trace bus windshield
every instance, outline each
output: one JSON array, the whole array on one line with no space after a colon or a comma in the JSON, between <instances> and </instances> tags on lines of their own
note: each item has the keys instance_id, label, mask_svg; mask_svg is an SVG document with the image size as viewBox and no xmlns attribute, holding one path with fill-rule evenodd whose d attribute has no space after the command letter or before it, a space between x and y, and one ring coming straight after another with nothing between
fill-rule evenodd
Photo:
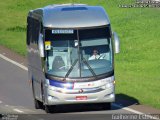
<instances>
[{"instance_id":1,"label":"bus windshield","mask_svg":"<svg viewBox=\"0 0 160 120\"><path fill-rule=\"evenodd\" d=\"M47 68L46 72L50 75L58 77L67 78L67 77L71 78L92 77L108 73L112 71L113 71L113 66L112 62L113 58L112 53L112 47L111 36L109 27L104 27L102 28L96 28L73 30L69 29L69 30L58 29L50 30L49 29L45 30L45 40L46 58Z\"/></svg>"}]
</instances>

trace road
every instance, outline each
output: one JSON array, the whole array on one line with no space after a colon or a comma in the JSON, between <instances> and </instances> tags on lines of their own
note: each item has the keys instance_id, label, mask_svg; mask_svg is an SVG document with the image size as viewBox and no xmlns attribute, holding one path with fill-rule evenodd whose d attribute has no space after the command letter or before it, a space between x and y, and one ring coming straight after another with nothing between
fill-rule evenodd
<instances>
[{"instance_id":1,"label":"road","mask_svg":"<svg viewBox=\"0 0 160 120\"><path fill-rule=\"evenodd\" d=\"M96 120L102 120L107 119L105 118L111 119L111 114L136 114L144 114L142 113L128 108L122 109L117 105L113 103L112 108L111 110L103 110L97 106L89 106L79 105L61 106L57 107L57 112L53 114L47 114L42 110L38 110L34 109L33 99L31 87L30 86L29 87L27 70L16 65L0 57L0 113L3 114L9 113L10 114L16 114L20 115L20 118L24 120L30 117L30 120L38 120L51 119L54 115L54 118L61 120L68 118L68 119L72 117L74 119L79 120L84 119L89 120L87 119ZM25 114L27 115L22 115Z\"/></svg>"}]
</instances>

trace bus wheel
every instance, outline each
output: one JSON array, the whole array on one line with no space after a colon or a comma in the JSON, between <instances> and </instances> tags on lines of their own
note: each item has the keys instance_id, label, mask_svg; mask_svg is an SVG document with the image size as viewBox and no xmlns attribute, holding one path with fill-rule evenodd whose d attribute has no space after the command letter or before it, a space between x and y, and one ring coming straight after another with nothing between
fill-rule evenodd
<instances>
[{"instance_id":1,"label":"bus wheel","mask_svg":"<svg viewBox=\"0 0 160 120\"><path fill-rule=\"evenodd\" d=\"M47 113L51 113L53 111L51 106L47 105L44 105L45 112Z\"/></svg>"},{"instance_id":2,"label":"bus wheel","mask_svg":"<svg viewBox=\"0 0 160 120\"><path fill-rule=\"evenodd\" d=\"M43 105L41 104L43 103L38 100L34 98L34 101L35 109L41 109Z\"/></svg>"},{"instance_id":3,"label":"bus wheel","mask_svg":"<svg viewBox=\"0 0 160 120\"><path fill-rule=\"evenodd\" d=\"M103 110L111 110L111 103L102 103L101 105Z\"/></svg>"}]
</instances>

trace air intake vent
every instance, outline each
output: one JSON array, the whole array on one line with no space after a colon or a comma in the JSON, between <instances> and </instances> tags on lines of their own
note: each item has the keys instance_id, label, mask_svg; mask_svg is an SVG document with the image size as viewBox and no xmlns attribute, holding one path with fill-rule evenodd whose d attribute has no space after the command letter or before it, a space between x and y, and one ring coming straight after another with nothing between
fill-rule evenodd
<instances>
[{"instance_id":1,"label":"air intake vent","mask_svg":"<svg viewBox=\"0 0 160 120\"><path fill-rule=\"evenodd\" d=\"M66 8L62 8L62 11L68 11L81 10L87 10L87 8L85 7L68 7Z\"/></svg>"}]
</instances>

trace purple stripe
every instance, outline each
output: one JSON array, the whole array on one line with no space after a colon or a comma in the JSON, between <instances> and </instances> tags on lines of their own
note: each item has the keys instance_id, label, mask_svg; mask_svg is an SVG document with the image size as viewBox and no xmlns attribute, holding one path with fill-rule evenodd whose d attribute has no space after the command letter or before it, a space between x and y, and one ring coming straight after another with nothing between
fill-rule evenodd
<instances>
[{"instance_id":1,"label":"purple stripe","mask_svg":"<svg viewBox=\"0 0 160 120\"><path fill-rule=\"evenodd\" d=\"M70 82L66 83L68 82L62 82L54 80L49 80L51 86L60 87L60 88L73 89L73 84L75 83L68 83Z\"/></svg>"}]
</instances>

